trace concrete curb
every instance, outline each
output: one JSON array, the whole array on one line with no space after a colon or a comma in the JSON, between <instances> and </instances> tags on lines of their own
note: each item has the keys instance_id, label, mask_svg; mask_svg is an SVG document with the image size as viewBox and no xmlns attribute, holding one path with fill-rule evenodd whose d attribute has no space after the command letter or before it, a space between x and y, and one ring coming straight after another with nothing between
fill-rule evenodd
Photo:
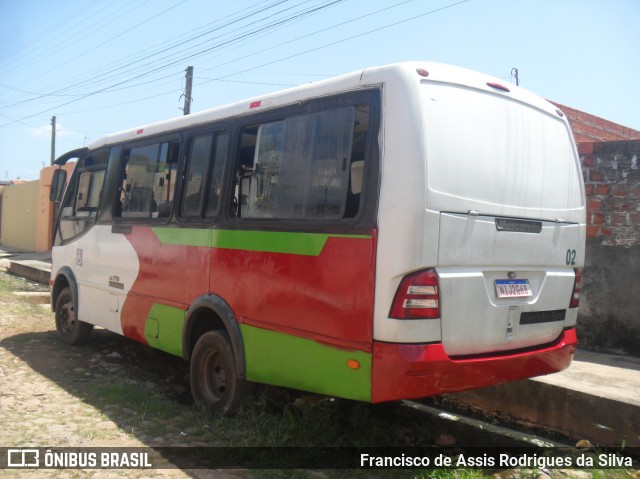
<instances>
[{"instance_id":1,"label":"concrete curb","mask_svg":"<svg viewBox=\"0 0 640 479\"><path fill-rule=\"evenodd\" d=\"M510 420L526 426L555 432L576 440L586 439L599 446L616 447L625 446L629 447L640 446L640 409L638 405L601 396L595 390L589 393L572 389L568 385L564 387L546 383L535 378L476 390L445 395L446 399L461 407L470 407L492 416Z\"/></svg>"},{"instance_id":2,"label":"concrete curb","mask_svg":"<svg viewBox=\"0 0 640 479\"><path fill-rule=\"evenodd\" d=\"M44 284L48 286L51 272L51 264L42 261L32 260L10 260L7 271L11 274L22 277Z\"/></svg>"}]
</instances>

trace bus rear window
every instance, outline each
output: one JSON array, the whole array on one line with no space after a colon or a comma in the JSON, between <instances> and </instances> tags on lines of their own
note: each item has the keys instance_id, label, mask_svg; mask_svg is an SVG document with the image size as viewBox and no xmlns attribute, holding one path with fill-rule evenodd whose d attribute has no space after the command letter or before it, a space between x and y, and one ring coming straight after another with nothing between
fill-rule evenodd
<instances>
[{"instance_id":1,"label":"bus rear window","mask_svg":"<svg viewBox=\"0 0 640 479\"><path fill-rule=\"evenodd\" d=\"M570 138L570 132L560 119L525 104L496 95L449 85L425 84L423 88L423 103L425 112L428 185L431 190L448 196L501 206L542 210L564 210L580 208L582 204L580 173Z\"/></svg>"}]
</instances>

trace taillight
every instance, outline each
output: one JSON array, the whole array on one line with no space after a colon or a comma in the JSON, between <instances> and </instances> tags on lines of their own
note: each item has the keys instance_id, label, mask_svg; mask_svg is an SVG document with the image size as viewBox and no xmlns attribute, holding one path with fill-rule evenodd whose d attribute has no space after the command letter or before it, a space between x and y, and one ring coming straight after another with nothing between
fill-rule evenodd
<instances>
[{"instance_id":1,"label":"taillight","mask_svg":"<svg viewBox=\"0 0 640 479\"><path fill-rule=\"evenodd\" d=\"M431 269L405 276L398 287L391 308L389 316L396 319L432 319L440 317L439 285L437 273L432 269Z\"/></svg>"},{"instance_id":2,"label":"taillight","mask_svg":"<svg viewBox=\"0 0 640 479\"><path fill-rule=\"evenodd\" d=\"M575 269L575 280L572 294L570 302L569 308L578 308L580 299L580 292L582 275L579 270Z\"/></svg>"}]
</instances>

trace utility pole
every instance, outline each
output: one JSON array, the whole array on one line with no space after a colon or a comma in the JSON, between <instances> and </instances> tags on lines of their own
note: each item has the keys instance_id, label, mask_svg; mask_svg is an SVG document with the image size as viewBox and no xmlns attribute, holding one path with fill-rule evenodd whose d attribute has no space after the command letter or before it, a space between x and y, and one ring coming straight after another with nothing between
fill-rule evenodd
<instances>
[{"instance_id":1,"label":"utility pole","mask_svg":"<svg viewBox=\"0 0 640 479\"><path fill-rule=\"evenodd\" d=\"M56 116L53 116L51 120L52 129L51 146L51 165L53 165L55 160L55 146L56 124Z\"/></svg>"},{"instance_id":2,"label":"utility pole","mask_svg":"<svg viewBox=\"0 0 640 479\"><path fill-rule=\"evenodd\" d=\"M191 94L192 94L193 70L193 66L188 66L186 70L186 83L185 98L184 103L183 114L186 115L190 114L190 107L192 100Z\"/></svg>"}]
</instances>

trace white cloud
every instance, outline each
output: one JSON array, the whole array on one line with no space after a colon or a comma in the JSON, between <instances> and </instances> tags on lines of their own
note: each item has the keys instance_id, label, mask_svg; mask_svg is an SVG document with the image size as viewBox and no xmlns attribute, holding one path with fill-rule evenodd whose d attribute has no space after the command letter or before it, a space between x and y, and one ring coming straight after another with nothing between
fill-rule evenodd
<instances>
[{"instance_id":1,"label":"white cloud","mask_svg":"<svg viewBox=\"0 0 640 479\"><path fill-rule=\"evenodd\" d=\"M48 125L44 125L37 128L31 128L31 132L35 137L40 138L51 138L51 126L49 123ZM72 130L69 130L59 123L56 123L56 137L58 138L69 137L77 135L78 133Z\"/></svg>"}]
</instances>

